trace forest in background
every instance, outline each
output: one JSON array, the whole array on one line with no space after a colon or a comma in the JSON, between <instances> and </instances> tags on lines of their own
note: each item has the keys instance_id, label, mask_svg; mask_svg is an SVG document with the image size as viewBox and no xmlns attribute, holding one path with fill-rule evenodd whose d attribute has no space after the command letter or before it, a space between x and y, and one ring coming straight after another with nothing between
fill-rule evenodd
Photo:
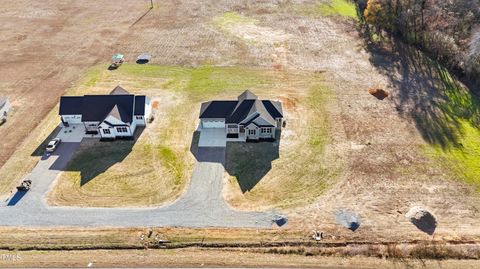
<instances>
[{"instance_id":1,"label":"forest in background","mask_svg":"<svg viewBox=\"0 0 480 269\"><path fill-rule=\"evenodd\" d=\"M368 37L374 40L390 37L399 37L405 42L417 47L447 67L454 71L462 77L466 77L478 93L480 86L480 0L355 0L359 17L365 28Z\"/></svg>"}]
</instances>

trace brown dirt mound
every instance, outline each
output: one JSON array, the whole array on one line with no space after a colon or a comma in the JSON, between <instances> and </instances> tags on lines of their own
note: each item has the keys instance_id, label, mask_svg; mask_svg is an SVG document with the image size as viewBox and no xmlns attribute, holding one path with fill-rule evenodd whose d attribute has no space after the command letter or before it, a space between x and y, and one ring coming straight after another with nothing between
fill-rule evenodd
<instances>
[{"instance_id":1,"label":"brown dirt mound","mask_svg":"<svg viewBox=\"0 0 480 269\"><path fill-rule=\"evenodd\" d=\"M377 99L382 100L389 96L389 93L386 91L382 89L376 88L371 88L367 91L372 95L375 96Z\"/></svg>"}]
</instances>

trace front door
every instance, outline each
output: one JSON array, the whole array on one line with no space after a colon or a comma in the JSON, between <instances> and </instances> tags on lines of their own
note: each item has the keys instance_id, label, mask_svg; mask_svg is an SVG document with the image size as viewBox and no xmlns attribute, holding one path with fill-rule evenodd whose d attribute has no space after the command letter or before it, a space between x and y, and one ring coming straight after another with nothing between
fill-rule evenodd
<instances>
[{"instance_id":1,"label":"front door","mask_svg":"<svg viewBox=\"0 0 480 269\"><path fill-rule=\"evenodd\" d=\"M248 129L247 138L250 139L258 139L258 131L255 129Z\"/></svg>"}]
</instances>

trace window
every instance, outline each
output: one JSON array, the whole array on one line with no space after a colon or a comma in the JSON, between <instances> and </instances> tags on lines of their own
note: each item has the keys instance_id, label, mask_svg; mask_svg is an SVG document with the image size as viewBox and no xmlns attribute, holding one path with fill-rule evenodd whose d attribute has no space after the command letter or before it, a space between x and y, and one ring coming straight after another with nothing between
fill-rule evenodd
<instances>
[{"instance_id":1,"label":"window","mask_svg":"<svg viewBox=\"0 0 480 269\"><path fill-rule=\"evenodd\" d=\"M137 121L138 120L142 120L143 118L143 116L136 116Z\"/></svg>"},{"instance_id":2,"label":"window","mask_svg":"<svg viewBox=\"0 0 480 269\"><path fill-rule=\"evenodd\" d=\"M111 134L110 129L103 129L103 133L106 134Z\"/></svg>"},{"instance_id":3,"label":"window","mask_svg":"<svg viewBox=\"0 0 480 269\"><path fill-rule=\"evenodd\" d=\"M264 133L270 134L272 130L270 129L272 128L261 128L261 133L263 133L266 134Z\"/></svg>"},{"instance_id":4,"label":"window","mask_svg":"<svg viewBox=\"0 0 480 269\"><path fill-rule=\"evenodd\" d=\"M230 124L229 123L228 128L238 128L238 125L234 124Z\"/></svg>"},{"instance_id":5,"label":"window","mask_svg":"<svg viewBox=\"0 0 480 269\"><path fill-rule=\"evenodd\" d=\"M256 130L254 128L253 130L249 130L249 135L255 135L256 134Z\"/></svg>"},{"instance_id":6,"label":"window","mask_svg":"<svg viewBox=\"0 0 480 269\"><path fill-rule=\"evenodd\" d=\"M122 133L127 133L128 131L129 130L125 127L118 127L116 128L117 132Z\"/></svg>"}]
</instances>

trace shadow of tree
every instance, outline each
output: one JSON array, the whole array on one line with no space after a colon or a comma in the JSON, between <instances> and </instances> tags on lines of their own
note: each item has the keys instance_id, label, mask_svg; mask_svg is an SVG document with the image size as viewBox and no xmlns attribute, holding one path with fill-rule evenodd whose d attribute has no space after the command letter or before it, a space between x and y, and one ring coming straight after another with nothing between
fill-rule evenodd
<instances>
[{"instance_id":1,"label":"shadow of tree","mask_svg":"<svg viewBox=\"0 0 480 269\"><path fill-rule=\"evenodd\" d=\"M75 154L65 167L64 171L71 171L80 172L81 177L80 184L82 186L86 184L97 176L106 171L112 166L124 160L130 153L133 147L143 131L144 127L136 129L133 139L126 140L104 141L100 141L97 139L83 139Z\"/></svg>"},{"instance_id":2,"label":"shadow of tree","mask_svg":"<svg viewBox=\"0 0 480 269\"><path fill-rule=\"evenodd\" d=\"M271 170L273 161L279 158L280 134L277 134L277 139L274 141L250 142L246 143L238 142L231 142L227 143L226 156L226 162L225 167L227 172L232 176L236 177L238 183L242 192L244 193L253 189L267 173Z\"/></svg>"},{"instance_id":3,"label":"shadow of tree","mask_svg":"<svg viewBox=\"0 0 480 269\"><path fill-rule=\"evenodd\" d=\"M390 48L370 43L366 46L370 53L370 61L380 72L388 77L393 90L392 96L397 110L401 115L413 119L419 131L427 143L438 145L445 149L451 147L460 147L459 139L462 135L462 123L467 122L477 127L480 122L480 101L478 96L470 89L451 76L448 70L418 50L400 41L393 40Z\"/></svg>"}]
</instances>

